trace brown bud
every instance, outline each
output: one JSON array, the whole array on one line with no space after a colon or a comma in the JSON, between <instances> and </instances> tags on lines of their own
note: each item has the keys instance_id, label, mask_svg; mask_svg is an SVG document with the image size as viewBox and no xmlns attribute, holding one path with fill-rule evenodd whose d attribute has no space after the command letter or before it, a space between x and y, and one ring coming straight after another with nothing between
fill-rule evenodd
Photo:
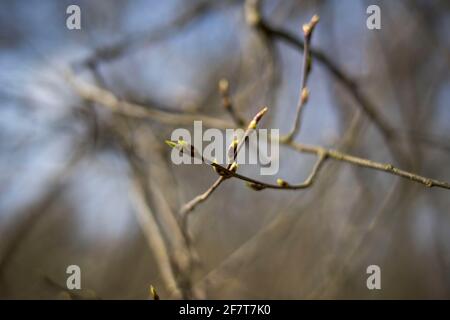
<instances>
[{"instance_id":1,"label":"brown bud","mask_svg":"<svg viewBox=\"0 0 450 320\"><path fill-rule=\"evenodd\" d=\"M266 187L260 184L253 183L247 182L246 185L252 189L256 191L259 191L265 189Z\"/></svg>"}]
</instances>

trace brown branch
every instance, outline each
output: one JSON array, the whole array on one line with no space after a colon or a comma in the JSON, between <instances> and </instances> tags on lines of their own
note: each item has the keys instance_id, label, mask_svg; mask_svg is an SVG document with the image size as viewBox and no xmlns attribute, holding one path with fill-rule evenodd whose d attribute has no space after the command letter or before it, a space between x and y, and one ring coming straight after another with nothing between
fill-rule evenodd
<instances>
[{"instance_id":1,"label":"brown branch","mask_svg":"<svg viewBox=\"0 0 450 320\"><path fill-rule=\"evenodd\" d=\"M275 231L291 223L293 216L279 213L274 219L241 245L204 276L196 283L195 288L199 288L206 290L212 286L217 286L220 282L227 281L229 275L233 273L237 266L244 264L254 258L255 251L261 242L269 236ZM355 141L349 137L353 137L355 132L359 130L359 111L353 117L351 123L346 130L338 145L346 151ZM337 171L333 169L333 166L329 166L327 172L320 181L322 186L327 185L335 178ZM325 198L329 196L329 192L324 194L316 192L316 196L309 200L307 204L303 203L304 212L309 212L308 208L315 205L315 197L320 196L320 201L325 201ZM300 219L305 216L301 215ZM297 198L296 196L293 200Z\"/></svg>"},{"instance_id":2,"label":"brown branch","mask_svg":"<svg viewBox=\"0 0 450 320\"><path fill-rule=\"evenodd\" d=\"M390 137L392 133L391 127L386 124L387 122L376 110L376 108L370 101L361 91L357 83L355 82L329 58L322 51L312 48L310 50L312 56L325 66L330 73L336 78L353 97L358 103L370 120L379 128L382 133L388 137ZM272 37L286 42L301 51L304 51L305 43L296 36L285 30L271 26L266 20L262 20L258 27Z\"/></svg>"},{"instance_id":3,"label":"brown branch","mask_svg":"<svg viewBox=\"0 0 450 320\"><path fill-rule=\"evenodd\" d=\"M240 179L249 183L249 186L256 190L260 190L268 188L273 189L286 189L290 190L303 189L311 186L321 167L324 161L329 158L350 163L360 166L382 171L418 182L430 187L438 187L450 189L450 184L448 183L429 178L397 168L390 164L382 163L366 159L353 156L342 152L317 146L309 146L293 142L292 139L298 131L300 127L301 112L307 101L309 93L307 87L307 83L310 67L310 51L309 46L313 30L319 19L318 16L313 16L310 22L303 26L303 30L305 38L305 42L300 42L301 48L304 52L302 72L301 89L300 98L297 106L296 119L293 128L288 135L274 142L283 143L300 152L317 154L318 159L309 176L303 183L296 185L292 185L279 178L276 185L259 181L237 173L236 156L261 118L266 112L268 108L265 108L258 113L248 126L243 138L239 142L233 141L229 148L228 152L232 154L231 158L232 162L226 168L210 160L206 159L191 146L184 143L182 145L192 157L199 156L202 161L214 167L220 176L216 181L207 191L193 199L184 206L181 211L185 214L193 210L196 205L206 200L217 188L225 179L232 177ZM260 7L260 1L256 0L248 0L246 3L246 18L250 25L257 26L264 25L259 13ZM229 82L223 79L219 86L223 99L224 106L232 113L232 105L229 96ZM177 142L168 142L172 147L177 146ZM356 87L352 87L352 89L356 92Z\"/></svg>"},{"instance_id":4,"label":"brown branch","mask_svg":"<svg viewBox=\"0 0 450 320\"><path fill-rule=\"evenodd\" d=\"M321 166L325 160L329 158L380 171L382 171L423 184L428 187L438 187L446 189L450 189L449 183L433 179L400 169L395 167L391 164L378 162L363 158L358 157L339 151L332 149L327 149L320 146L307 145L293 142L281 142L299 152L313 154L317 155L317 161L309 176L303 183L295 185L288 183L281 179L277 179L277 184L272 184L260 181L237 173L206 158L202 157L203 162L215 168L218 173L224 178L228 178L233 177L249 183L251 188L255 190L270 189L279 189L292 190L303 189L311 186ZM201 201L206 200L206 198Z\"/></svg>"},{"instance_id":5,"label":"brown branch","mask_svg":"<svg viewBox=\"0 0 450 320\"><path fill-rule=\"evenodd\" d=\"M303 25L304 42L303 59L302 70L302 74L299 98L297 105L294 125L290 132L282 139L288 141L293 139L300 129L301 114L304 106L307 102L309 97L309 91L307 87L307 83L308 77L310 73L311 67L311 61L310 44L313 32L315 27L319 20L319 16L314 15L311 20L308 24Z\"/></svg>"},{"instance_id":6,"label":"brown branch","mask_svg":"<svg viewBox=\"0 0 450 320\"><path fill-rule=\"evenodd\" d=\"M237 113L234 107L233 99L232 99L229 90L230 92L229 86L230 88L229 81L226 79L221 79L218 86L222 99L222 104L223 106L227 111L230 115L233 120L233 121L237 127L242 128L244 127L246 122L247 122L244 117L243 117ZM254 143L253 139L252 141L251 139L250 143ZM271 162L266 160L265 160L265 162Z\"/></svg>"},{"instance_id":7,"label":"brown branch","mask_svg":"<svg viewBox=\"0 0 450 320\"><path fill-rule=\"evenodd\" d=\"M247 127L246 132L245 130L244 135L240 141L238 141L237 146L233 146L234 141L230 146L230 151L232 147L233 149L233 160L236 160L237 154L248 139L251 133L256 129L257 125L261 119L266 113L268 109L269 108L265 107L257 113L251 121ZM234 164L230 163L228 166L228 170Z\"/></svg>"},{"instance_id":8,"label":"brown branch","mask_svg":"<svg viewBox=\"0 0 450 320\"><path fill-rule=\"evenodd\" d=\"M181 210L181 215L185 216L190 212L199 204L205 201L217 188L226 178L224 176L220 176L214 183L214 184L209 187L208 190L201 194L197 196L193 199L184 205Z\"/></svg>"},{"instance_id":9,"label":"brown branch","mask_svg":"<svg viewBox=\"0 0 450 320\"><path fill-rule=\"evenodd\" d=\"M406 165L410 160L395 148L394 141L395 134L392 127L387 119L378 112L376 107L372 102L361 90L360 86L354 81L337 65L326 55L322 51L312 48L310 49L311 55L327 68L333 77L337 79L350 94L366 115L381 133L384 140L391 154L397 158L401 163ZM264 33L270 38L283 41L291 45L298 50L303 52L305 48L305 42L300 39L295 35L288 31L270 24L261 14L261 0L246 0L245 6L246 12L247 23L252 27L259 31Z\"/></svg>"},{"instance_id":10,"label":"brown branch","mask_svg":"<svg viewBox=\"0 0 450 320\"><path fill-rule=\"evenodd\" d=\"M232 158L233 162L227 165L226 171L233 172L237 171L237 164L235 161L238 153L247 140L250 134L255 130L257 125L268 109L265 107L257 113L251 121L248 126L244 134L244 135L240 141L233 140L231 144L229 149L232 153ZM184 217L196 207L200 203L206 200L217 188L225 179L230 177L222 174L215 182L207 191L190 201L182 207L181 212L182 216ZM181 146L185 150L193 157L196 152L194 148L186 143L182 143ZM168 144L173 147L178 146L176 142L169 141ZM202 155L200 155L203 161L205 161ZM209 161L213 164L215 162Z\"/></svg>"},{"instance_id":11,"label":"brown branch","mask_svg":"<svg viewBox=\"0 0 450 320\"><path fill-rule=\"evenodd\" d=\"M395 175L420 183L428 187L438 187L446 189L450 189L450 184L446 182L441 181L422 176L417 174L400 169L391 164L378 162L362 158L347 154L346 153L331 149L326 149L322 147L318 146L306 145L293 142L289 142L287 145L300 152L316 154L324 153L329 158L345 162L364 167L386 172Z\"/></svg>"},{"instance_id":12,"label":"brown branch","mask_svg":"<svg viewBox=\"0 0 450 320\"><path fill-rule=\"evenodd\" d=\"M251 188L258 191L265 189L276 189L293 190L304 189L310 187L313 183L322 165L326 159L326 153L320 153L317 158L316 162L311 171L309 175L305 181L299 184L290 184L285 181L281 179L277 179L277 184L272 184L256 180L229 170L219 165L213 163L212 166L219 167L224 173L228 174L228 175L247 182Z\"/></svg>"}]
</instances>

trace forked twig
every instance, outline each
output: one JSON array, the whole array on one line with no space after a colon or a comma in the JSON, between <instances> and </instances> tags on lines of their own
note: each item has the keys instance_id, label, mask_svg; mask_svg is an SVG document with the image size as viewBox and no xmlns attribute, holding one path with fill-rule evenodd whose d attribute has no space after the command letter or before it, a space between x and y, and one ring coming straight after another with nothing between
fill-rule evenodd
<instances>
[{"instance_id":1,"label":"forked twig","mask_svg":"<svg viewBox=\"0 0 450 320\"><path fill-rule=\"evenodd\" d=\"M294 142L290 142L286 145L300 152L314 154L319 154L324 153L327 158L331 158L335 160L341 161L368 168L386 172L395 175L420 183L428 187L438 187L446 189L450 189L450 183L437 180L426 177L410 172L397 168L391 164L378 162L355 156L336 150L328 149L318 146L306 145Z\"/></svg>"},{"instance_id":2,"label":"forked twig","mask_svg":"<svg viewBox=\"0 0 450 320\"><path fill-rule=\"evenodd\" d=\"M226 171L232 172L236 172L237 168L237 164L235 161L239 151L248 139L249 135L255 130L257 125L261 119L267 111L267 107L265 107L256 114L249 124L241 140L240 141L234 140L231 144L229 149L232 153L232 157L233 163L228 164L226 168L222 167ZM195 208L196 205L206 200L217 188L224 180L230 177L230 175L221 175L208 190L193 199L183 206L180 213L184 216ZM175 142L171 141L167 141L168 144L173 147L181 146L183 150L187 150L192 158L197 152L191 146L186 143ZM201 154L200 156L204 162L205 160ZM213 161L209 161L212 165Z\"/></svg>"},{"instance_id":3,"label":"forked twig","mask_svg":"<svg viewBox=\"0 0 450 320\"><path fill-rule=\"evenodd\" d=\"M376 106L372 101L361 89L360 85L356 82L342 69L323 52L317 49L310 48L311 55L321 63L339 83L341 83L344 89L348 91L360 108L376 127L380 132L391 154L399 160L403 164L407 164L409 159L402 153L397 150L394 145L395 131L387 119L378 112ZM246 0L245 4L246 14L246 18L248 25L265 34L270 38L284 42L292 46L302 53L305 48L305 42L300 39L294 34L288 31L270 24L263 16L261 12L262 0Z\"/></svg>"},{"instance_id":4,"label":"forked twig","mask_svg":"<svg viewBox=\"0 0 450 320\"><path fill-rule=\"evenodd\" d=\"M213 189L209 189L203 194L197 197L201 198L200 202L203 202L220 184L224 179L232 177L242 180L248 183L251 188L258 191L265 189L277 189L294 190L303 189L311 186L325 160L329 158L340 161L345 162L363 167L385 172L411 180L422 184L428 187L438 187L446 189L450 189L449 183L429 178L410 172L397 168L391 164L378 162L348 154L337 150L324 148L320 146L308 145L292 142L285 142L279 141L289 147L301 153L315 154L317 158L316 162L310 174L306 180L300 184L291 184L281 179L277 179L277 184L266 183L258 180L238 173L211 160L204 157L199 157L200 153L196 151L193 154L202 159L204 163L212 166L221 177L216 182ZM185 144L185 150L195 150L190 144Z\"/></svg>"},{"instance_id":5,"label":"forked twig","mask_svg":"<svg viewBox=\"0 0 450 320\"><path fill-rule=\"evenodd\" d=\"M205 163L211 165L220 176L208 190L195 198L182 207L181 214L185 214L193 210L195 206L204 201L216 190L223 181L231 177L246 181L251 188L258 191L265 189L276 189L295 190L307 188L311 186L325 160L329 158L350 163L356 165L390 173L423 184L428 187L437 187L450 189L450 184L448 183L429 178L397 168L390 164L378 162L354 156L332 149L328 149L318 146L313 146L296 143L291 139L298 133L300 128L301 112L309 97L309 91L307 88L307 81L311 66L310 53L310 44L312 33L319 20L318 16L314 15L308 24L303 25L303 31L305 39L303 47L304 51L300 95L293 127L287 136L281 137L277 141L272 138L272 142L284 144L299 152L315 154L317 157L316 163L312 169L307 179L302 184L291 184L281 179L277 179L277 184L266 183L237 173L237 168L236 157L240 149L246 141L252 130L256 129L256 125L267 110L266 107L258 113L246 129L243 139L238 143L234 140L229 149L229 153L232 152L232 162L226 168L206 158L192 146L185 143L180 143L181 147L185 149L191 157L197 156ZM222 80L219 84L219 88L222 94L224 107L229 111L236 122L236 114L233 112L231 100L229 96L229 82ZM253 23L260 23L258 15L251 16L246 19L251 19ZM178 142L168 142L173 147L179 147ZM254 5L258 5L259 1L247 1Z\"/></svg>"}]
</instances>

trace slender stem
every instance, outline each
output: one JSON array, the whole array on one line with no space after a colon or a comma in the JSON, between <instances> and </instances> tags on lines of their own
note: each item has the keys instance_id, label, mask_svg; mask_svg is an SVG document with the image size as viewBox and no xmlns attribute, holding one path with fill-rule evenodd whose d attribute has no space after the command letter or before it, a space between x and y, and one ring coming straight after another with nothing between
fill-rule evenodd
<instances>
[{"instance_id":1,"label":"slender stem","mask_svg":"<svg viewBox=\"0 0 450 320\"><path fill-rule=\"evenodd\" d=\"M289 147L301 153L315 154L318 158L315 165L312 170L310 175L302 184L292 185L284 182L277 185L263 182L237 173L207 159L203 158L205 163L214 167L219 174L224 178L228 178L233 177L250 183L252 187L257 190L261 190L266 188L273 189L283 189L290 190L303 189L311 186L312 182L324 161L328 158L349 163L363 167L386 172L404 178L420 183L428 187L438 187L446 189L450 189L450 183L445 182L433 179L400 169L388 163L379 162L355 156L333 149L329 149L319 146L302 144L291 141L287 142L279 141ZM276 142L275 139L272 143Z\"/></svg>"},{"instance_id":2,"label":"slender stem","mask_svg":"<svg viewBox=\"0 0 450 320\"><path fill-rule=\"evenodd\" d=\"M238 114L235 109L232 100L230 96L229 81L226 79L221 79L219 82L219 91L221 95L222 100L222 104L224 108L230 115L234 123L239 127L243 127L246 123L245 119Z\"/></svg>"},{"instance_id":3,"label":"slender stem","mask_svg":"<svg viewBox=\"0 0 450 320\"><path fill-rule=\"evenodd\" d=\"M214 183L214 184L209 187L208 190L201 194L197 196L193 199L184 205L181 210L181 214L184 216L186 215L193 210L199 204L205 201L217 188L226 178L224 176L220 176Z\"/></svg>"},{"instance_id":4,"label":"slender stem","mask_svg":"<svg viewBox=\"0 0 450 320\"><path fill-rule=\"evenodd\" d=\"M264 116L268 109L269 108L265 107L259 111L254 117L249 124L245 132L243 137L238 143L236 147L233 147L233 143L230 147L230 148L234 148L233 153L233 160L236 160L238 153L242 147L246 142L251 133L255 130L257 125L263 116ZM231 164L227 167L230 168Z\"/></svg>"},{"instance_id":5,"label":"slender stem","mask_svg":"<svg viewBox=\"0 0 450 320\"><path fill-rule=\"evenodd\" d=\"M314 15L309 23L303 26L304 39L303 56L301 82L298 102L297 105L295 119L294 124L291 130L282 140L289 141L293 139L300 129L301 118L301 114L304 106L308 100L309 91L308 93L307 83L310 72L310 56L311 58L310 49L310 44L312 36L312 33L319 19L318 16Z\"/></svg>"},{"instance_id":6,"label":"slender stem","mask_svg":"<svg viewBox=\"0 0 450 320\"><path fill-rule=\"evenodd\" d=\"M344 87L354 98L358 103L361 108L371 121L374 122L377 127L383 134L386 139L392 137L392 130L387 120L377 112L376 108L367 97L367 96L362 93L358 85L338 66L325 54L322 51L311 48L310 51L312 56L325 66L328 70ZM274 27L261 17L261 21L257 27L268 35L277 40L283 41L291 45L301 51L303 51L305 47L305 43L295 35L283 29Z\"/></svg>"},{"instance_id":7,"label":"slender stem","mask_svg":"<svg viewBox=\"0 0 450 320\"><path fill-rule=\"evenodd\" d=\"M323 163L326 158L326 153L321 153L317 158L316 162L309 175L305 181L300 184L293 185L289 184L273 184L260 181L231 171L217 164L211 164L215 167L218 167L225 172L231 176L244 181L250 183L252 188L257 190L268 189L277 189L294 190L303 189L307 188L312 185Z\"/></svg>"},{"instance_id":8,"label":"slender stem","mask_svg":"<svg viewBox=\"0 0 450 320\"><path fill-rule=\"evenodd\" d=\"M286 145L300 152L316 154L325 153L328 158L330 158L360 166L386 172L395 175L420 183L428 187L438 187L446 189L450 189L450 183L445 182L433 179L400 169L391 164L378 162L363 158L358 157L344 153L343 152L331 149L326 149L322 147L318 146L307 145L296 143L291 141Z\"/></svg>"},{"instance_id":9,"label":"slender stem","mask_svg":"<svg viewBox=\"0 0 450 320\"><path fill-rule=\"evenodd\" d=\"M249 124L246 130L242 139L234 146L234 142L230 145L230 149L232 152L232 156L233 162L228 165L227 168L221 167L227 172L235 173L235 170L230 170L232 169L238 153L241 148L245 143L252 131L255 130L257 125L268 109L265 107L257 113ZM191 212L198 204L206 200L225 179L230 177L222 174L215 182L207 191L190 201L182 207L181 212L183 219L183 225L187 225L187 213ZM187 152L195 152L195 149L185 144L184 147L188 146L187 147ZM206 161L202 154L200 158L204 161ZM214 161L207 161L212 164ZM236 165L234 168L237 169Z\"/></svg>"}]
</instances>

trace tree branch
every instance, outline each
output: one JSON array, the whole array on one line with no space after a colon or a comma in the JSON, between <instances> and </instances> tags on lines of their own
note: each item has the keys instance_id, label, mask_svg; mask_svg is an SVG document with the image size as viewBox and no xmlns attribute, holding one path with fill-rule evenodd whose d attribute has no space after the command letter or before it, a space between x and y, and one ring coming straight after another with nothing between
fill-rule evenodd
<instances>
[{"instance_id":1,"label":"tree branch","mask_svg":"<svg viewBox=\"0 0 450 320\"><path fill-rule=\"evenodd\" d=\"M238 153L247 140L250 134L255 130L257 125L268 109L265 107L256 114L249 124L244 134L244 135L240 141L235 140L230 144L229 153L231 150L231 156L233 163L228 164L226 168L222 167L227 172L236 172L237 168L237 164L235 161ZM181 215L185 216L194 209L196 205L206 200L217 188L224 180L230 177L226 175L221 175L215 182L207 191L200 195L196 197L181 208ZM190 145L184 142L183 143L179 143L171 141L167 141L168 144L173 147L181 147L183 151L186 151L192 157L199 153ZM200 154L202 161L205 161L204 157ZM209 160L209 163L214 163L213 161Z\"/></svg>"},{"instance_id":2,"label":"tree branch","mask_svg":"<svg viewBox=\"0 0 450 320\"><path fill-rule=\"evenodd\" d=\"M307 83L308 77L310 73L311 68L310 51L310 45L312 34L316 25L320 18L316 15L314 15L311 20L308 24L303 25L304 42L303 59L302 70L302 74L299 99L297 105L294 125L290 132L282 139L288 141L293 139L300 129L301 114L303 107L307 102L309 97L309 91L307 87Z\"/></svg>"},{"instance_id":3,"label":"tree branch","mask_svg":"<svg viewBox=\"0 0 450 320\"><path fill-rule=\"evenodd\" d=\"M400 151L396 149L393 143L394 131L392 127L386 119L378 112L376 107L366 95L361 90L358 84L351 79L346 73L321 51L311 47L311 55L326 67L332 76L336 78L351 95L366 115L379 130L390 152L394 157L398 158L401 163L405 165L409 163L409 158L405 157ZM245 6L247 23L252 27L264 33L269 37L286 42L302 52L305 50L305 43L295 35L286 30L272 26L262 15L261 10L262 0L246 0Z\"/></svg>"},{"instance_id":4,"label":"tree branch","mask_svg":"<svg viewBox=\"0 0 450 320\"><path fill-rule=\"evenodd\" d=\"M405 178L422 184L428 187L438 187L446 189L450 189L450 184L446 182L441 181L422 176L417 174L400 169L391 164L378 162L354 156L332 149L328 149L318 146L306 145L293 142L289 142L287 145L300 152L316 154L324 153L328 157L340 161L347 162L352 164L385 172Z\"/></svg>"},{"instance_id":5,"label":"tree branch","mask_svg":"<svg viewBox=\"0 0 450 320\"><path fill-rule=\"evenodd\" d=\"M205 201L218 187L226 178L224 176L220 176L214 183L214 184L209 187L208 190L201 194L197 196L193 199L184 205L181 210L181 214L184 216L186 215L193 210L199 204Z\"/></svg>"},{"instance_id":6,"label":"tree branch","mask_svg":"<svg viewBox=\"0 0 450 320\"><path fill-rule=\"evenodd\" d=\"M222 104L225 110L229 113L235 124L239 127L243 127L246 123L245 119L238 114L237 113L235 109L230 96L229 87L229 81L226 79L221 79L218 85L222 100Z\"/></svg>"}]
</instances>

